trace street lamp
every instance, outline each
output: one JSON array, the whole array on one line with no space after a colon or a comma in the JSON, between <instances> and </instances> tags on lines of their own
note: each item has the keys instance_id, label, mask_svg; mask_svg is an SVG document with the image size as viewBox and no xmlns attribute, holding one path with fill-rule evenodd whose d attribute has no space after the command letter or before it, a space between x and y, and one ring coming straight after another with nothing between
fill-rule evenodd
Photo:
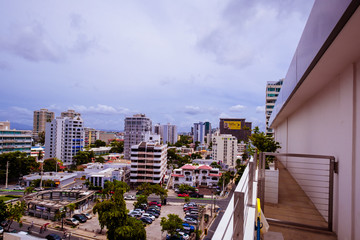
<instances>
[{"instance_id":1,"label":"street lamp","mask_svg":"<svg viewBox=\"0 0 360 240\"><path fill-rule=\"evenodd\" d=\"M62 232L63 230L64 221L63 220L66 210L63 208L58 209L60 210L61 218L62 226L61 227Z\"/></svg>"}]
</instances>

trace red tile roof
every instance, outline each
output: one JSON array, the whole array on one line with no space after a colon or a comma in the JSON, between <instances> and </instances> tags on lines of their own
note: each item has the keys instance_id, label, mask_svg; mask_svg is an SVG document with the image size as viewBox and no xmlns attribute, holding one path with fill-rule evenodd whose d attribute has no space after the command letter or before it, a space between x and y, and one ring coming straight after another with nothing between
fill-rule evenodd
<instances>
[{"instance_id":1,"label":"red tile roof","mask_svg":"<svg viewBox=\"0 0 360 240\"><path fill-rule=\"evenodd\" d=\"M176 177L184 177L184 175L178 174L171 174L171 176Z\"/></svg>"},{"instance_id":2,"label":"red tile roof","mask_svg":"<svg viewBox=\"0 0 360 240\"><path fill-rule=\"evenodd\" d=\"M202 165L197 168L199 169L206 170L210 170L213 168L207 165Z\"/></svg>"},{"instance_id":3,"label":"red tile roof","mask_svg":"<svg viewBox=\"0 0 360 240\"><path fill-rule=\"evenodd\" d=\"M182 165L181 169L188 170L193 170L198 169L196 168L198 167L194 166L188 164L183 166Z\"/></svg>"}]
</instances>

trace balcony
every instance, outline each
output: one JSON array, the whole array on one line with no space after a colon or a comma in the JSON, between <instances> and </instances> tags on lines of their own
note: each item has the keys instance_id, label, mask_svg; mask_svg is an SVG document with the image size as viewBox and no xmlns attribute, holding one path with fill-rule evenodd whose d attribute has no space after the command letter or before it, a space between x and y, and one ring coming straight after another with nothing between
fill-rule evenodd
<instances>
[{"instance_id":1,"label":"balcony","mask_svg":"<svg viewBox=\"0 0 360 240\"><path fill-rule=\"evenodd\" d=\"M292 239L296 240L311 239L328 239L333 240L337 239L336 235L332 231L332 186L333 176L336 171L335 159L330 156L298 154L282 154L262 153L259 159L260 165L256 166L255 161L250 160L239 183L219 224L214 234L212 239L254 239L257 233L255 229L258 213L255 202L257 198L261 199L260 206L269 224L268 232L263 234L263 239ZM286 160L286 164L276 161L275 170L279 172L279 181L276 185L271 184L271 179L265 170L265 154L277 156ZM269 198L275 192L278 197L276 200ZM316 178L316 181L309 181ZM278 191L273 190L278 187Z\"/></svg>"}]
</instances>

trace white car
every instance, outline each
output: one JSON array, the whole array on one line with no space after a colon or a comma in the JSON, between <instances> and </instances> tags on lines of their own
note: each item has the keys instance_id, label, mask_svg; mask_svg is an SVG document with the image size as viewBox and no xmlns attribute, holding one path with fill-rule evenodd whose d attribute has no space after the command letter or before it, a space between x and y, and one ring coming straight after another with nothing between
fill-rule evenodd
<instances>
[{"instance_id":1,"label":"white car","mask_svg":"<svg viewBox=\"0 0 360 240\"><path fill-rule=\"evenodd\" d=\"M148 213L144 213L143 212L142 217L147 217L151 218L152 222L153 221L155 220L155 216L152 215Z\"/></svg>"},{"instance_id":2,"label":"white car","mask_svg":"<svg viewBox=\"0 0 360 240\"><path fill-rule=\"evenodd\" d=\"M191 237L186 233L182 232L178 232L179 235L183 237L182 238L185 240L187 240Z\"/></svg>"},{"instance_id":3,"label":"white car","mask_svg":"<svg viewBox=\"0 0 360 240\"><path fill-rule=\"evenodd\" d=\"M133 195L128 195L124 196L124 199L127 200L134 200L135 198L135 196Z\"/></svg>"},{"instance_id":4,"label":"white car","mask_svg":"<svg viewBox=\"0 0 360 240\"><path fill-rule=\"evenodd\" d=\"M24 187L18 186L17 186L12 189L14 190L24 190Z\"/></svg>"},{"instance_id":5,"label":"white car","mask_svg":"<svg viewBox=\"0 0 360 240\"><path fill-rule=\"evenodd\" d=\"M146 212L142 209L135 209L133 210L141 213L142 214Z\"/></svg>"}]
</instances>

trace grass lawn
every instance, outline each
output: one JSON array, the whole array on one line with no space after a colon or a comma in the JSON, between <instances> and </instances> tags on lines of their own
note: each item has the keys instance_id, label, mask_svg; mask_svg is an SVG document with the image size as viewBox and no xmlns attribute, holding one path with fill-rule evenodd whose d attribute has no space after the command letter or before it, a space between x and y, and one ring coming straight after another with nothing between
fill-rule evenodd
<instances>
[{"instance_id":1,"label":"grass lawn","mask_svg":"<svg viewBox=\"0 0 360 240\"><path fill-rule=\"evenodd\" d=\"M0 200L3 200L4 202L9 200L14 199L14 197L2 196L0 196Z\"/></svg>"}]
</instances>

